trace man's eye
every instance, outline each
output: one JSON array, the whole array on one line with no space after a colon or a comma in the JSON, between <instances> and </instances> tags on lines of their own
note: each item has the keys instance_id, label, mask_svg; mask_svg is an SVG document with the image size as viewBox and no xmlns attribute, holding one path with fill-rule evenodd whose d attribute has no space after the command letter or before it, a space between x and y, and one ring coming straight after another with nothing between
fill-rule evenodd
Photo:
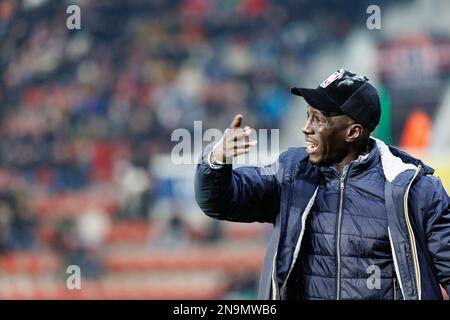
<instances>
[{"instance_id":1,"label":"man's eye","mask_svg":"<svg viewBox=\"0 0 450 320\"><path fill-rule=\"evenodd\" d=\"M307 118L306 117L307 121L309 119L311 122L316 123L322 123L323 121L324 120L320 118L316 115L315 114L311 115L308 113L306 114Z\"/></svg>"}]
</instances>

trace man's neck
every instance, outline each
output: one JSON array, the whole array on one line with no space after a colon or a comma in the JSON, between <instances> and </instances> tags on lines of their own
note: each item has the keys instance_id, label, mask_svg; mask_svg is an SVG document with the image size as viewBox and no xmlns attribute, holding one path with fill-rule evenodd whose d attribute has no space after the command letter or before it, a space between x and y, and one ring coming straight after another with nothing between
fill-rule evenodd
<instances>
[{"instance_id":1,"label":"man's neck","mask_svg":"<svg viewBox=\"0 0 450 320\"><path fill-rule=\"evenodd\" d=\"M333 165L342 176L344 169L348 164L357 159L358 159L359 156L363 156L370 152L369 142L365 147L360 149L361 150L353 150L346 155L340 162Z\"/></svg>"}]
</instances>

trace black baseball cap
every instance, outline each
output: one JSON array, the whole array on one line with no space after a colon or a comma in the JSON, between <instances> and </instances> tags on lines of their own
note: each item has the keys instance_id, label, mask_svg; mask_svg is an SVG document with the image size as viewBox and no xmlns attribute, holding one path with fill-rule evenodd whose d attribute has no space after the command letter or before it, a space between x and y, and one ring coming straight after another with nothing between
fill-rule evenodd
<instances>
[{"instance_id":1,"label":"black baseball cap","mask_svg":"<svg viewBox=\"0 0 450 320\"><path fill-rule=\"evenodd\" d=\"M309 105L321 111L328 112L334 112L347 115L370 130L373 131L379 123L381 115L381 108L378 93L375 87L370 84L368 77L357 75L347 70L340 69L332 74L315 89L293 87L290 93L303 97Z\"/></svg>"}]
</instances>

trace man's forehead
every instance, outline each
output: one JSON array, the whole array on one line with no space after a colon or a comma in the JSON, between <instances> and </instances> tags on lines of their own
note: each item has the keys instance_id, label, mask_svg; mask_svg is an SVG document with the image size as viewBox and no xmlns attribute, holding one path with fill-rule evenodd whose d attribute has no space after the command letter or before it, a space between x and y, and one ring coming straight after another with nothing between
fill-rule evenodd
<instances>
[{"instance_id":1,"label":"man's forehead","mask_svg":"<svg viewBox=\"0 0 450 320\"><path fill-rule=\"evenodd\" d=\"M319 113L327 117L333 117L345 115L344 113L331 112L327 112L316 109L310 105L308 105L307 110L308 112Z\"/></svg>"}]
</instances>

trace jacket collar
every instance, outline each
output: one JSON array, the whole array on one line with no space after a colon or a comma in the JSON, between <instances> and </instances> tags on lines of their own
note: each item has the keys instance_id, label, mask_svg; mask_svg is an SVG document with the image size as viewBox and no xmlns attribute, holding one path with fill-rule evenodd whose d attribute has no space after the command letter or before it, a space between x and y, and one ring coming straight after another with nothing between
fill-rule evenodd
<instances>
[{"instance_id":1,"label":"jacket collar","mask_svg":"<svg viewBox=\"0 0 450 320\"><path fill-rule=\"evenodd\" d=\"M422 167L421 174L434 174L434 169L425 164L420 160L397 148L386 144L377 138L371 137L371 140L375 142L375 147L367 154L367 158L361 158L354 161L362 160L363 163L372 159L372 152L377 154L380 160L384 175L389 182L394 181L397 176L408 170L417 170L419 165ZM305 165L310 164L308 155L305 151L299 161L300 163L304 163ZM332 170L329 168L323 168L322 172Z\"/></svg>"},{"instance_id":2,"label":"jacket collar","mask_svg":"<svg viewBox=\"0 0 450 320\"><path fill-rule=\"evenodd\" d=\"M379 162L379 153L374 141L369 141L369 152L363 155L361 155L356 159L352 161L344 169L344 173L349 169L348 176L356 176L361 173L366 172L377 165ZM328 167L319 167L319 169L325 176L330 177L339 177L340 175L336 168L332 166Z\"/></svg>"},{"instance_id":3,"label":"jacket collar","mask_svg":"<svg viewBox=\"0 0 450 320\"><path fill-rule=\"evenodd\" d=\"M430 167L418 159L405 152L385 143L377 138L371 137L377 147L379 156L385 177L390 182L394 181L397 176L404 172L408 170L416 170L419 165L422 167L421 174L434 174L434 169ZM309 161L309 157L307 153L303 152L299 160L299 164L306 166L311 165Z\"/></svg>"}]
</instances>

